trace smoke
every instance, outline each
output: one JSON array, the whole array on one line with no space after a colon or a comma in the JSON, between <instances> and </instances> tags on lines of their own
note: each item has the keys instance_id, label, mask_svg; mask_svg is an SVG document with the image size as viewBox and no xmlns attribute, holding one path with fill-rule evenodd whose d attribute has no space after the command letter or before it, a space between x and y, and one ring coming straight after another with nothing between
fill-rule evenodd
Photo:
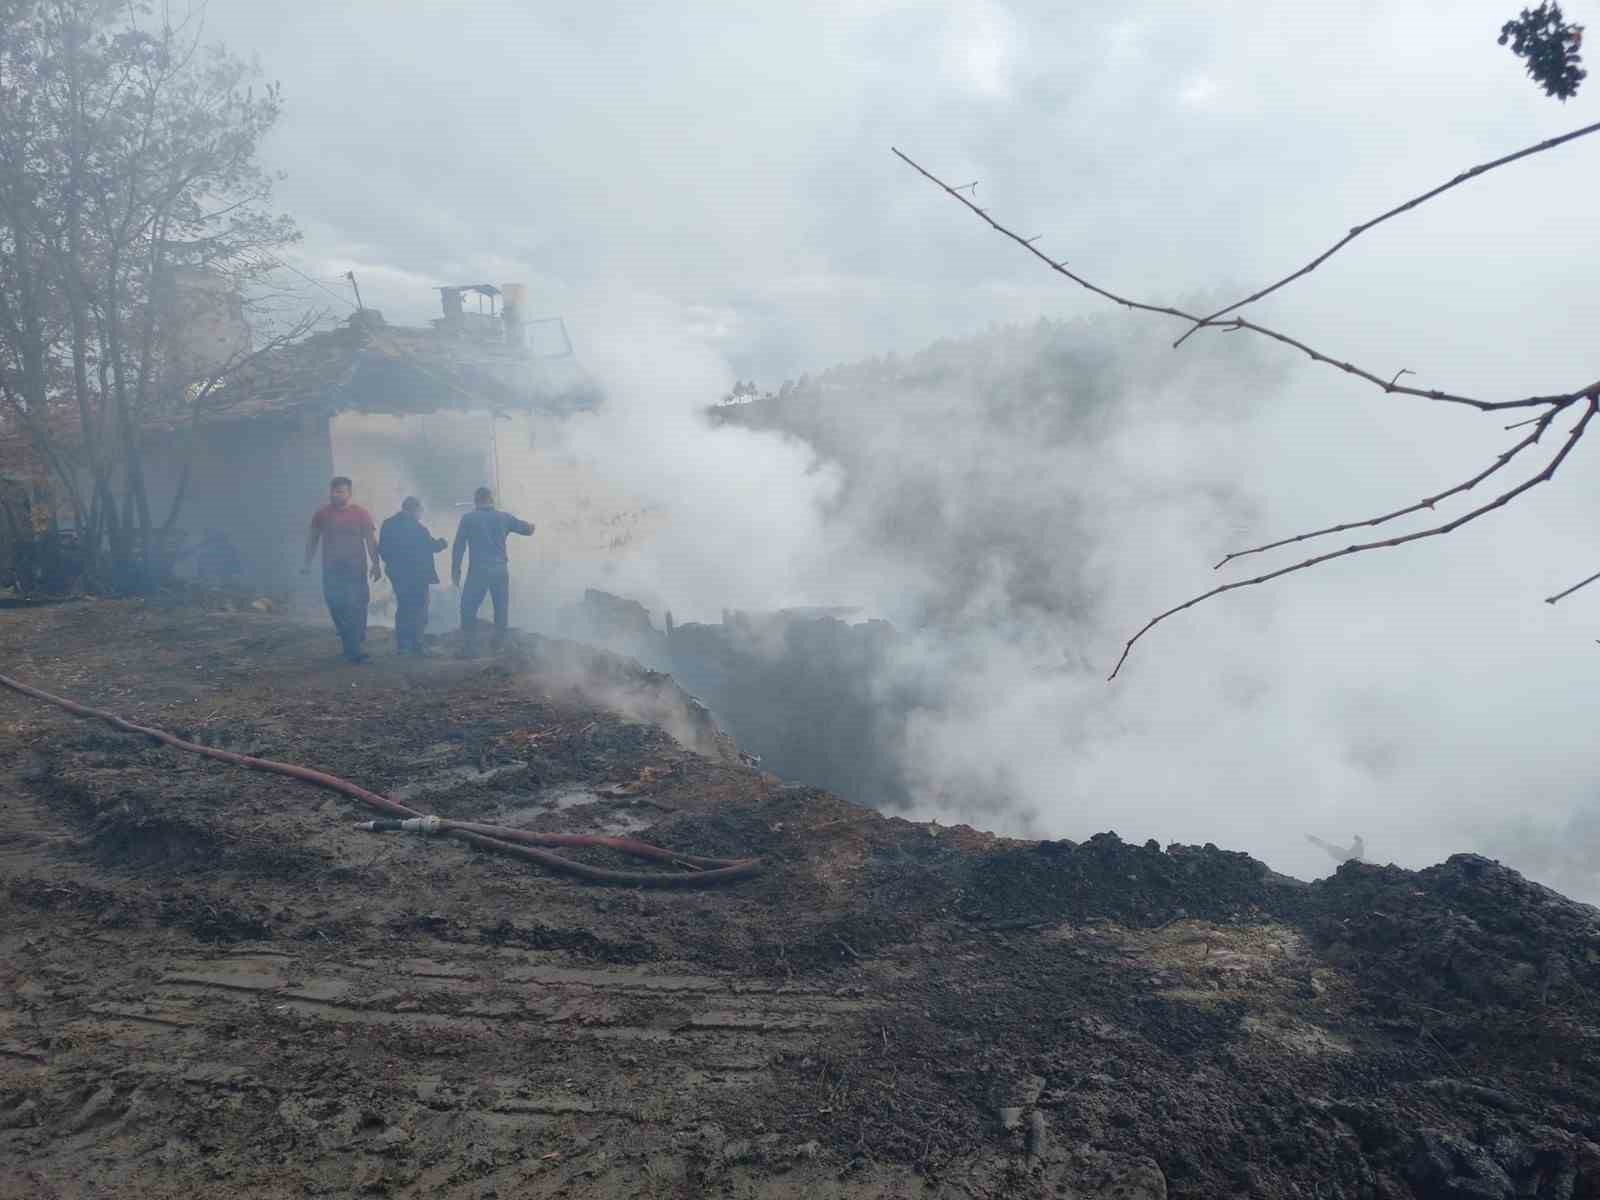
<instances>
[{"instance_id":1,"label":"smoke","mask_svg":"<svg viewBox=\"0 0 1600 1200\"><path fill-rule=\"evenodd\" d=\"M642 306L585 346L608 397L603 409L541 433L524 459L502 453L502 478L530 480L554 465L612 495L615 513L589 508L596 528L634 509L654 514L625 545L524 562L518 584L538 623L590 585L638 598L661 618L716 620L720 611L837 603L892 620L902 632L873 686L901 719L879 750L894 761L916 814L1024 835L1080 837L1110 827L1126 838L1213 842L1249 850L1291 874L1324 875L1331 864L1304 836L1365 837L1370 858L1420 866L1462 849L1492 853L1581 897L1600 893L1576 836L1592 849L1596 818L1584 708L1591 640L1578 613L1539 605L1542 583L1568 573L1577 526L1541 500L1452 539L1369 555L1200 605L1152 631L1114 684L1104 679L1124 640L1157 611L1221 581L1211 568L1227 550L1397 506L1460 478L1495 453L1494 431L1356 398L1240 339L1220 336L1175 355L1164 328L1113 318L1006 328L824 373L783 395L708 420L705 404L733 382L714 341L678 322L666 306ZM1229 567L1226 578L1293 560L1282 554Z\"/></svg>"},{"instance_id":2,"label":"smoke","mask_svg":"<svg viewBox=\"0 0 1600 1200\"><path fill-rule=\"evenodd\" d=\"M537 684L547 695L567 693L590 704L597 704L640 723L659 727L683 746L713 760L734 761L737 752L717 727L713 715L668 677L644 671L621 657L596 652L592 648L567 642L542 643L534 668Z\"/></svg>"},{"instance_id":3,"label":"smoke","mask_svg":"<svg viewBox=\"0 0 1600 1200\"><path fill-rule=\"evenodd\" d=\"M523 446L502 441L500 473L506 507L524 507L530 520L565 530L568 552L543 559L519 551L513 566L521 592L544 619L593 585L630 596L654 609L658 622L669 607L679 620L716 620L726 608L766 608L828 594L831 550L837 538L827 513L842 484L842 470L800 439L773 432L712 428L704 409L734 382L724 361L696 326L669 308L636 298L595 300L606 321L583 353L607 400L597 411L543 424Z\"/></svg>"}]
</instances>

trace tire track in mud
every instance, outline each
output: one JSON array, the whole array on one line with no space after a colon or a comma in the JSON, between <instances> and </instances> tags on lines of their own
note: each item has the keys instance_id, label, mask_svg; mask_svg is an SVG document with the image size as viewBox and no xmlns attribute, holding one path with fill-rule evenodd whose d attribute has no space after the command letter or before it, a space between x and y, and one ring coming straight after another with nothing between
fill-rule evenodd
<instances>
[{"instance_id":1,"label":"tire track in mud","mask_svg":"<svg viewBox=\"0 0 1600 1200\"><path fill-rule=\"evenodd\" d=\"M176 963L158 981L161 1002L214 1014L218 1006L263 1005L273 1014L302 1016L329 1023L437 1030L471 1038L494 1037L500 1026L516 1026L519 1038L657 1043L692 1050L700 1043L758 1035L771 1054L789 1050L785 1035L801 1036L834 1028L840 1019L865 1013L867 1004L818 992L740 984L708 975L668 975L634 969L576 968L527 963L473 965L417 959L394 964L318 963L315 973L300 972L293 957L254 953Z\"/></svg>"},{"instance_id":2,"label":"tire track in mud","mask_svg":"<svg viewBox=\"0 0 1600 1200\"><path fill-rule=\"evenodd\" d=\"M670 1093L677 1108L695 1095L772 1082L767 1067L778 1056L805 1054L822 1035L867 1018L871 1005L822 990L716 975L631 967L578 967L538 960L534 954L500 950L473 959L317 957L253 947L249 951L155 961L136 959L142 980L106 978L99 985L116 998L56 1002L68 1008L55 1020L28 1026L16 1005L0 1006L0 1082L14 1088L47 1072L62 1079L81 1071L130 1083L144 1080L232 1090L261 1089L277 1093L269 1072L255 1072L217 1057L218 1050L241 1030L255 1029L308 1044L382 1045L385 1038L423 1038L449 1047L451 1056L479 1073L511 1037L521 1054L551 1042L626 1062L629 1049L646 1053L663 1077L638 1101L620 1102L553 1093L519 1077L502 1080L472 1102L448 1106L458 1113L607 1117L638 1123ZM405 1092L427 1091L428 1074L396 1080ZM76 1047L92 1051L93 1064L76 1061Z\"/></svg>"},{"instance_id":3,"label":"tire track in mud","mask_svg":"<svg viewBox=\"0 0 1600 1200\"><path fill-rule=\"evenodd\" d=\"M409 957L373 957L374 946L263 944L209 951L192 943L117 931L87 935L106 950L100 973L58 970L59 949L35 937L9 990L0 990L0 1136L15 1150L79 1160L79 1183L113 1179L115 1171L194 1170L243 1195L281 1186L268 1164L290 1155L310 1194L385 1193L475 1198L494 1180L548 1178L552 1195L628 1195L662 1170L682 1171L717 1118L775 1083L775 1062L814 1051L821 1038L871 1015L872 1005L826 988L744 977L673 963L590 965L555 952L421 942Z\"/></svg>"}]
</instances>

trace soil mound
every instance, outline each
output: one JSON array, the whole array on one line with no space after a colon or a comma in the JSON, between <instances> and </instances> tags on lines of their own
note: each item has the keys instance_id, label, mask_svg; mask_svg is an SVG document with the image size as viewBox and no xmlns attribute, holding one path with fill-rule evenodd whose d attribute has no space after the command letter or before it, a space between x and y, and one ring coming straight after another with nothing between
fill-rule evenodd
<instances>
[{"instance_id":1,"label":"soil mound","mask_svg":"<svg viewBox=\"0 0 1600 1200\"><path fill-rule=\"evenodd\" d=\"M1600 910L1566 898L1489 859L1473 854L1456 854L1442 864L1418 872L1351 862L1316 887L1316 915L1309 930L1333 961L1359 966L1363 981L1420 999L1520 1008L1548 1004L1552 999L1581 1004L1592 1013L1600 988Z\"/></svg>"},{"instance_id":2,"label":"soil mound","mask_svg":"<svg viewBox=\"0 0 1600 1200\"><path fill-rule=\"evenodd\" d=\"M1164 851L1153 840L1137 846L1123 841L1111 831L1082 842L1049 841L997 852L977 862L959 908L967 919L1014 922L1101 918L1143 928L1187 917L1221 920L1289 915L1305 902L1306 886L1280 877L1247 854L1222 850L1209 843L1202 847L1173 844Z\"/></svg>"}]
</instances>

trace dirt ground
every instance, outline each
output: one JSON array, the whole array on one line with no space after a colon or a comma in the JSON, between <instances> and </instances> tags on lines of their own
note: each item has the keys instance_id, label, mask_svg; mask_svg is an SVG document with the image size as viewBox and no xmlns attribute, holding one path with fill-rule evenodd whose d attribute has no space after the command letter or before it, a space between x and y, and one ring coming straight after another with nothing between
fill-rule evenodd
<instances>
[{"instance_id":1,"label":"dirt ground","mask_svg":"<svg viewBox=\"0 0 1600 1200\"><path fill-rule=\"evenodd\" d=\"M1310 887L1215 847L1004 841L972 830L907 823L758 773L670 679L597 651L526 635L495 660L399 660L376 630L371 664L343 665L328 631L268 613L90 600L0 613L0 672L213 745L319 767L433 813L548 830L627 833L687 853L763 858L762 875L713 891L655 891L594 887L452 841L356 831L367 810L331 792L174 751L0 691L0 1197L87 1197L1007 1197L1600 1198L1600 915L1472 855L1420 872L1354 864Z\"/></svg>"}]
</instances>

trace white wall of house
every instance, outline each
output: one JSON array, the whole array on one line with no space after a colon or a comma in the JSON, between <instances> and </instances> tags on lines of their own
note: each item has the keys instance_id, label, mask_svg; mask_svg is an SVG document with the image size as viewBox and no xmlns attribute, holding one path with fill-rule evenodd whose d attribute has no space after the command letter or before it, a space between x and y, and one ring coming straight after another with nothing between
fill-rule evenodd
<instances>
[{"instance_id":1,"label":"white wall of house","mask_svg":"<svg viewBox=\"0 0 1600 1200\"><path fill-rule=\"evenodd\" d=\"M424 504L424 521L436 536L453 538L459 515L471 507L474 489L485 484L496 490L498 506L537 525L533 539L511 539L514 621L538 629L542 614L576 599L583 587L603 583L606 562L628 553L651 528L651 519L621 486L603 479L560 448L559 419L517 413L495 418L486 413L457 411L399 416L365 413L342 413L331 422L330 442L335 470L354 479L356 499L380 522L396 511L405 495L416 495ZM456 620L447 588L435 593L432 629L453 628ZM387 621L393 600L385 583L374 589L374 621ZM438 558L439 577L449 585L449 551Z\"/></svg>"}]
</instances>

